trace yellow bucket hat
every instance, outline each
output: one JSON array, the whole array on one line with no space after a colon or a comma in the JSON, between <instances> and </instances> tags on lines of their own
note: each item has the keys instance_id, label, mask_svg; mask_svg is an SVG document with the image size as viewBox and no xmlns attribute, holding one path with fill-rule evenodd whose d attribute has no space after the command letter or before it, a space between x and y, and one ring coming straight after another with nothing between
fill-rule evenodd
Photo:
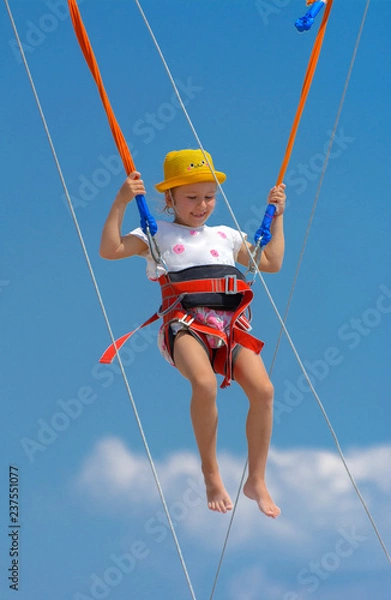
<instances>
[{"instance_id":1,"label":"yellow bucket hat","mask_svg":"<svg viewBox=\"0 0 391 600\"><path fill-rule=\"evenodd\" d=\"M167 154L164 161L164 181L154 186L159 192L163 192L175 187L195 183L207 181L215 181L212 171L214 172L217 179L220 184L226 180L226 175L221 172L215 171L211 155L207 152L205 152L208 161L207 163L201 150L187 149L186 150L172 151Z\"/></svg>"}]
</instances>

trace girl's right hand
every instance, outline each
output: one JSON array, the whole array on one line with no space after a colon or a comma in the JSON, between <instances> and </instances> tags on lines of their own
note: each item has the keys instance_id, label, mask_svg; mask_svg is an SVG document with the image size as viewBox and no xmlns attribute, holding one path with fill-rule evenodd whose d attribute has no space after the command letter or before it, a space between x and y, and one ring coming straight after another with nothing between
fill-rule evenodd
<instances>
[{"instance_id":1,"label":"girl's right hand","mask_svg":"<svg viewBox=\"0 0 391 600\"><path fill-rule=\"evenodd\" d=\"M142 176L139 172L135 171L129 175L120 189L117 195L116 200L122 203L127 204L137 195L145 195L146 193L143 180L139 178Z\"/></svg>"}]
</instances>

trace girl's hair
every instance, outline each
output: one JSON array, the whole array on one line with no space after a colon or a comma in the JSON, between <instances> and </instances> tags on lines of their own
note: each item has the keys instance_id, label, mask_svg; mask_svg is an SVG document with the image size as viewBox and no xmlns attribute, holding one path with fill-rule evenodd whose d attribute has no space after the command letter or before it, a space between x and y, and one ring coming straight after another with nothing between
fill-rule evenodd
<instances>
[{"instance_id":1,"label":"girl's hair","mask_svg":"<svg viewBox=\"0 0 391 600\"><path fill-rule=\"evenodd\" d=\"M172 216L175 214L172 207L171 207L166 204L165 204L163 208L162 207L161 212L167 215Z\"/></svg>"},{"instance_id":2,"label":"girl's hair","mask_svg":"<svg viewBox=\"0 0 391 600\"><path fill-rule=\"evenodd\" d=\"M169 190L167 190L164 194L164 205L162 209L161 208L161 212L167 215L172 216L175 214L173 208L167 204L167 195L169 195L173 196L173 193L171 189Z\"/></svg>"}]
</instances>

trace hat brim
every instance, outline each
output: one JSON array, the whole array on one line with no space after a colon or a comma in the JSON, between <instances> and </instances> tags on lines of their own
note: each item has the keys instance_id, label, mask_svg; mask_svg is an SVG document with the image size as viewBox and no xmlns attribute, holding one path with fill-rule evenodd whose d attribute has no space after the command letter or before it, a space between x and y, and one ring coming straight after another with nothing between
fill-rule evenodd
<instances>
[{"instance_id":1,"label":"hat brim","mask_svg":"<svg viewBox=\"0 0 391 600\"><path fill-rule=\"evenodd\" d=\"M166 180L154 186L160 192L164 192L172 188L184 185L188 185L193 183L206 182L214 182L215 180L212 173L209 169L205 169L201 170L198 170L181 176L177 176ZM226 180L226 176L223 172L214 171L214 175L216 176L218 182L221 184Z\"/></svg>"}]
</instances>

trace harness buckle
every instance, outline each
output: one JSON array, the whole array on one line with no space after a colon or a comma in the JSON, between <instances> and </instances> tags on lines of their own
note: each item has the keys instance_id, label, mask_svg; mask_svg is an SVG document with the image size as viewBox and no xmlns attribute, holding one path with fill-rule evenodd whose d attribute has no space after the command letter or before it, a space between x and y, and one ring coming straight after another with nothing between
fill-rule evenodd
<instances>
[{"instance_id":1,"label":"harness buckle","mask_svg":"<svg viewBox=\"0 0 391 600\"><path fill-rule=\"evenodd\" d=\"M186 313L184 316L179 319L178 320L177 322L182 324L187 327L190 327L193 322L194 322L195 318L190 315Z\"/></svg>"},{"instance_id":2,"label":"harness buckle","mask_svg":"<svg viewBox=\"0 0 391 600\"><path fill-rule=\"evenodd\" d=\"M225 289L224 293L228 295L231 294L237 294L237 277L234 273L234 275L226 275L224 279L225 279Z\"/></svg>"}]
</instances>

